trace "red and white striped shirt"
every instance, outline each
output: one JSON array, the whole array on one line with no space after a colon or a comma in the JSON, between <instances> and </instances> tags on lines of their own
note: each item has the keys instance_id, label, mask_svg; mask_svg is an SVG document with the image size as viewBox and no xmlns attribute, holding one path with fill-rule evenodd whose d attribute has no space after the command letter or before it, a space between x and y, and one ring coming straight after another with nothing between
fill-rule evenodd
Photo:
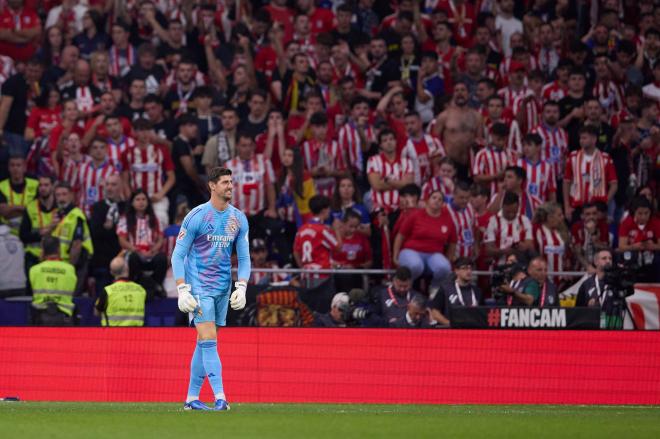
<instances>
[{"instance_id":1,"label":"red and white striped shirt","mask_svg":"<svg viewBox=\"0 0 660 439\"><path fill-rule=\"evenodd\" d=\"M391 162L384 154L380 154L370 157L367 164L367 174L376 173L383 179L387 178L390 180L400 180L406 176L414 174L414 169L411 161L402 157ZM372 209L382 208L389 212L399 209L399 191L395 189L380 191L374 189L372 192Z\"/></svg>"},{"instance_id":2,"label":"red and white striped shirt","mask_svg":"<svg viewBox=\"0 0 660 439\"><path fill-rule=\"evenodd\" d=\"M423 185L422 190L422 194L421 199L424 201L429 200L428 199L433 192L440 191L446 204L453 200L454 184L453 180L439 176L437 176L432 178Z\"/></svg>"},{"instance_id":3,"label":"red and white striped shirt","mask_svg":"<svg viewBox=\"0 0 660 439\"><path fill-rule=\"evenodd\" d=\"M509 126L509 136L507 142L507 149L519 155L522 155L522 142L521 131L517 121L511 117L504 117L497 122L504 123ZM494 122L487 118L484 122L484 128L486 143L488 144L492 143L491 132ZM471 154L472 150L470 150Z\"/></svg>"},{"instance_id":4,"label":"red and white striped shirt","mask_svg":"<svg viewBox=\"0 0 660 439\"><path fill-rule=\"evenodd\" d=\"M514 110L514 114L516 109L515 106L516 101L523 99L528 96L533 95L533 91L526 86L524 86L518 90L514 90L511 86L507 86L498 90L497 94L504 99L504 104L505 108L510 108Z\"/></svg>"},{"instance_id":5,"label":"red and white striped shirt","mask_svg":"<svg viewBox=\"0 0 660 439\"><path fill-rule=\"evenodd\" d=\"M80 207L89 218L93 204L104 198L104 184L108 176L119 172L117 163L107 159L97 168L92 161L87 162L82 165L79 170L79 187L81 188L79 204Z\"/></svg>"},{"instance_id":6,"label":"red and white striped shirt","mask_svg":"<svg viewBox=\"0 0 660 439\"><path fill-rule=\"evenodd\" d=\"M362 141L359 135L357 127L354 123L349 121L340 127L338 134L338 142L343 156L348 158L348 163L352 170L360 174L361 174L364 168L364 156L362 150ZM377 141L373 127L367 126L364 131L364 134L367 141L373 143Z\"/></svg>"},{"instance_id":7,"label":"red and white striped shirt","mask_svg":"<svg viewBox=\"0 0 660 439\"><path fill-rule=\"evenodd\" d=\"M474 257L475 230L476 222L474 209L470 204L465 208L460 211L450 204L449 204L447 209L456 228L457 239L456 252L456 257Z\"/></svg>"},{"instance_id":8,"label":"red and white striped shirt","mask_svg":"<svg viewBox=\"0 0 660 439\"><path fill-rule=\"evenodd\" d=\"M517 116L522 113L524 115L522 127L519 127L523 135L526 134L539 124L540 120L539 115L543 109L540 101L532 94L521 97L517 97L514 101L513 110L515 115ZM529 95L531 99L526 99Z\"/></svg>"},{"instance_id":9,"label":"red and white striped shirt","mask_svg":"<svg viewBox=\"0 0 660 439\"><path fill-rule=\"evenodd\" d=\"M256 215L267 207L267 187L275 183L275 177L271 162L261 154L256 154L249 160L242 160L238 157L236 157L226 163L226 167L231 170L233 174L234 188L233 204L248 216Z\"/></svg>"},{"instance_id":10,"label":"red and white striped shirt","mask_svg":"<svg viewBox=\"0 0 660 439\"><path fill-rule=\"evenodd\" d=\"M486 234L484 239L484 243L494 243L496 248L503 250L511 248L516 244L533 239L532 226L530 220L524 215L517 215L513 220L509 221L505 219L500 211L497 215L493 215L490 219L486 230ZM499 264L506 261L503 255L497 263Z\"/></svg>"},{"instance_id":11,"label":"red and white striped shirt","mask_svg":"<svg viewBox=\"0 0 660 439\"><path fill-rule=\"evenodd\" d=\"M621 86L610 80L607 81L597 81L594 85L592 91L593 96L598 100L606 115L610 117L620 111L624 106L623 98L624 94Z\"/></svg>"},{"instance_id":12,"label":"red and white striped shirt","mask_svg":"<svg viewBox=\"0 0 660 439\"><path fill-rule=\"evenodd\" d=\"M428 134L424 134L421 139L417 140L409 138L401 153L401 157L408 159L412 162L414 170L416 184L421 185L432 176L432 172L431 159L437 156L444 157L446 154L444 147L439 139L435 138Z\"/></svg>"},{"instance_id":13,"label":"red and white striped shirt","mask_svg":"<svg viewBox=\"0 0 660 439\"><path fill-rule=\"evenodd\" d=\"M162 233L159 225L159 221L155 221L156 226L153 229L150 225L148 216L140 217L136 218L135 230L131 233L129 233L126 215L122 215L116 227L116 232L118 236L126 238L139 251L146 252L150 250L153 245L158 239Z\"/></svg>"},{"instance_id":14,"label":"red and white striped shirt","mask_svg":"<svg viewBox=\"0 0 660 439\"><path fill-rule=\"evenodd\" d=\"M566 251L566 244L560 233L556 230L550 230L546 225L541 225L536 227L534 231L535 245L540 254L546 258L548 265L548 271L564 271L564 262ZM559 278L555 276L550 277L555 281L559 281Z\"/></svg>"},{"instance_id":15,"label":"red and white striped shirt","mask_svg":"<svg viewBox=\"0 0 660 439\"><path fill-rule=\"evenodd\" d=\"M551 82L544 85L542 89L542 96L543 102L551 101L555 101L557 102L563 98L567 95L567 88L562 86L557 80Z\"/></svg>"},{"instance_id":16,"label":"red and white striped shirt","mask_svg":"<svg viewBox=\"0 0 660 439\"><path fill-rule=\"evenodd\" d=\"M607 202L608 185L617 180L616 172L611 157L606 153L595 150L591 157L588 157L583 150L572 151L566 162L565 171L563 175L565 181L571 182L569 195L571 207L580 207L586 203L602 201Z\"/></svg>"},{"instance_id":17,"label":"red and white striped shirt","mask_svg":"<svg viewBox=\"0 0 660 439\"><path fill-rule=\"evenodd\" d=\"M302 152L305 169L311 172L323 167L327 172L337 171L341 171L346 168L342 154L336 141L323 142L312 139L304 142L302 146ZM331 198L334 192L336 181L335 177L315 177L314 182L317 194L326 196Z\"/></svg>"},{"instance_id":18,"label":"red and white striped shirt","mask_svg":"<svg viewBox=\"0 0 660 439\"><path fill-rule=\"evenodd\" d=\"M92 161L90 156L83 154L80 160L76 160L69 158L66 159L61 163L60 170L58 177L61 181L67 182L73 189L77 193L80 187L79 180L79 176L80 170L83 165Z\"/></svg>"},{"instance_id":19,"label":"red and white striped shirt","mask_svg":"<svg viewBox=\"0 0 660 439\"><path fill-rule=\"evenodd\" d=\"M91 111L95 105L94 97L91 90L88 86L82 87L75 87L75 101L79 111L83 113L87 113Z\"/></svg>"},{"instance_id":20,"label":"red and white striped shirt","mask_svg":"<svg viewBox=\"0 0 660 439\"><path fill-rule=\"evenodd\" d=\"M556 192L556 179L553 166L546 160L540 160L534 163L525 158L519 158L516 164L526 171L525 191L529 194L539 198L543 202L548 201L550 194Z\"/></svg>"},{"instance_id":21,"label":"red and white striped shirt","mask_svg":"<svg viewBox=\"0 0 660 439\"><path fill-rule=\"evenodd\" d=\"M473 175L481 175L494 176L504 171L506 167L515 163L515 158L513 154L510 150L497 150L492 146L488 146L477 152L473 166ZM490 188L491 194L496 194L498 182L494 179L490 184Z\"/></svg>"},{"instance_id":22,"label":"red and white striped shirt","mask_svg":"<svg viewBox=\"0 0 660 439\"><path fill-rule=\"evenodd\" d=\"M554 169L553 170L556 177L562 175L563 169L561 169L561 165L568 152L569 143L568 134L565 129L558 127L553 128L549 127L543 123L541 123L531 131L540 135L542 139L540 155L541 160L546 160L552 164Z\"/></svg>"},{"instance_id":23,"label":"red and white striped shirt","mask_svg":"<svg viewBox=\"0 0 660 439\"><path fill-rule=\"evenodd\" d=\"M108 155L109 159L115 161L119 162L123 153L127 150L133 148L135 145L135 140L131 137L126 136L122 136L119 142L115 142L110 138L107 139L108 151Z\"/></svg>"},{"instance_id":24,"label":"red and white striped shirt","mask_svg":"<svg viewBox=\"0 0 660 439\"><path fill-rule=\"evenodd\" d=\"M138 146L128 149L122 154L121 159L122 171L129 173L131 189L134 191L140 188L144 190L150 197L157 193L162 189L165 176L167 172L174 170L174 165L170 153L164 146L160 145L149 144L143 148Z\"/></svg>"}]
</instances>

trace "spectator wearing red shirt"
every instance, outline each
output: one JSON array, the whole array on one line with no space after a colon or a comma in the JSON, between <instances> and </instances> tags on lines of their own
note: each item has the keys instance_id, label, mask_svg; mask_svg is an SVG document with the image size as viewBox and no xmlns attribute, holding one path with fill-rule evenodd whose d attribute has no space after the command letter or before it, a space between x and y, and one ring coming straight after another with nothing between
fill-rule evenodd
<instances>
[{"instance_id":1,"label":"spectator wearing red shirt","mask_svg":"<svg viewBox=\"0 0 660 439\"><path fill-rule=\"evenodd\" d=\"M131 192L141 189L148 195L156 216L163 227L169 224L168 218L169 202L167 194L174 185L176 181L173 162L170 153L163 145L150 143L155 136L151 123L145 119L137 119L133 125L136 143L135 147L125 150L121 157L122 173L125 195L128 199Z\"/></svg>"},{"instance_id":2,"label":"spectator wearing red shirt","mask_svg":"<svg viewBox=\"0 0 660 439\"><path fill-rule=\"evenodd\" d=\"M347 268L369 268L372 264L372 257L371 248L366 235L362 233L358 233L358 229L361 223L362 217L356 210L348 209L344 215L339 231L341 238L341 245L333 254L333 259L336 266Z\"/></svg>"},{"instance_id":3,"label":"spectator wearing red shirt","mask_svg":"<svg viewBox=\"0 0 660 439\"><path fill-rule=\"evenodd\" d=\"M660 251L660 219L653 217L652 205L646 197L641 196L634 199L631 205L629 216L624 219L619 228L619 245L617 251L626 254L632 251L632 258L640 267L636 281L651 282L657 282L660 278L657 271Z\"/></svg>"},{"instance_id":4,"label":"spectator wearing red shirt","mask_svg":"<svg viewBox=\"0 0 660 439\"><path fill-rule=\"evenodd\" d=\"M63 102L62 107L62 114L59 122L50 132L48 141L51 151L56 151L58 148L62 137L67 137L71 133L77 133L82 140L85 133L83 121L80 119L81 115L74 100L68 100Z\"/></svg>"},{"instance_id":5,"label":"spectator wearing red shirt","mask_svg":"<svg viewBox=\"0 0 660 439\"><path fill-rule=\"evenodd\" d=\"M62 110L60 103L61 94L58 88L51 84L44 86L39 97L35 101L35 105L30 111L27 122L24 136L26 140L30 141L43 136L48 136L50 132L59 122Z\"/></svg>"},{"instance_id":6,"label":"spectator wearing red shirt","mask_svg":"<svg viewBox=\"0 0 660 439\"><path fill-rule=\"evenodd\" d=\"M314 35L321 33L329 32L333 29L335 18L332 10L324 8L318 8L315 4L316 0L296 0L296 5L299 11L309 17L311 30Z\"/></svg>"},{"instance_id":7,"label":"spectator wearing red shirt","mask_svg":"<svg viewBox=\"0 0 660 439\"><path fill-rule=\"evenodd\" d=\"M414 280L426 272L430 272L433 277L430 288L438 288L443 278L451 272L451 262L455 257L455 248L457 240L456 229L450 215L444 206L443 197L441 191L436 191L428 198L425 208L417 210L406 219L394 240L393 251L393 258L399 265L407 267L411 270Z\"/></svg>"},{"instance_id":8,"label":"spectator wearing red shirt","mask_svg":"<svg viewBox=\"0 0 660 439\"><path fill-rule=\"evenodd\" d=\"M6 55L17 61L25 61L34 55L37 49L37 42L41 36L42 28L40 20L34 11L24 7L24 0L8 0L6 9L0 15L0 54Z\"/></svg>"},{"instance_id":9,"label":"spectator wearing red shirt","mask_svg":"<svg viewBox=\"0 0 660 439\"><path fill-rule=\"evenodd\" d=\"M332 253L340 248L341 240L325 223L330 213L330 201L327 197L316 195L310 199L309 204L313 217L308 223L299 228L295 236L293 254L297 265L303 269L314 270L331 268ZM308 288L318 285L328 278L328 274L307 274L302 277L306 281Z\"/></svg>"},{"instance_id":10,"label":"spectator wearing red shirt","mask_svg":"<svg viewBox=\"0 0 660 439\"><path fill-rule=\"evenodd\" d=\"M372 255L370 243L366 235L358 232L358 228L362 219L360 214L352 209L348 209L345 214L338 229L338 234L341 238L341 244L333 253L333 261L336 268L366 269L372 267ZM335 285L338 291L348 291L353 288L361 288L363 284L363 280L361 275L349 274L335 275Z\"/></svg>"},{"instance_id":11,"label":"spectator wearing red shirt","mask_svg":"<svg viewBox=\"0 0 660 439\"><path fill-rule=\"evenodd\" d=\"M131 196L127 206L126 214L120 218L116 230L121 248L129 253L129 262L131 277L138 281L147 289L154 288L142 273L145 269L153 272L150 277L161 287L167 271L167 258L162 250L164 239L159 222L147 193L141 189L137 189Z\"/></svg>"},{"instance_id":12,"label":"spectator wearing red shirt","mask_svg":"<svg viewBox=\"0 0 660 439\"><path fill-rule=\"evenodd\" d=\"M567 218L577 220L578 210L586 203L595 201L609 203L616 193L618 185L616 172L609 154L600 151L596 147L598 132L595 127L586 125L580 129L580 150L571 152L567 160L564 175L563 188L564 206Z\"/></svg>"}]
</instances>

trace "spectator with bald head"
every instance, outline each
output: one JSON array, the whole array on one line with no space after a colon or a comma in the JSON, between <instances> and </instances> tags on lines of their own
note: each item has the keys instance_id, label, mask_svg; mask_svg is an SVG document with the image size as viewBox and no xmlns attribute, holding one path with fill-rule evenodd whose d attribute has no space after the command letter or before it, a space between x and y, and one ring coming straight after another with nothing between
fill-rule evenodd
<instances>
[{"instance_id":1,"label":"spectator with bald head","mask_svg":"<svg viewBox=\"0 0 660 439\"><path fill-rule=\"evenodd\" d=\"M77 59L73 72L73 84L62 89L62 100L74 100L82 113L90 113L94 110L96 106L100 104L101 92L96 86L91 83L91 68L89 63L81 59Z\"/></svg>"},{"instance_id":2,"label":"spectator with bald head","mask_svg":"<svg viewBox=\"0 0 660 439\"><path fill-rule=\"evenodd\" d=\"M97 312L101 314L101 322L102 326L118 326L122 327L131 326L144 326L144 317L146 296L146 292L144 288L138 284L129 280L129 264L124 256L116 256L110 263L110 272L115 280L114 283L104 288L95 305Z\"/></svg>"}]
</instances>

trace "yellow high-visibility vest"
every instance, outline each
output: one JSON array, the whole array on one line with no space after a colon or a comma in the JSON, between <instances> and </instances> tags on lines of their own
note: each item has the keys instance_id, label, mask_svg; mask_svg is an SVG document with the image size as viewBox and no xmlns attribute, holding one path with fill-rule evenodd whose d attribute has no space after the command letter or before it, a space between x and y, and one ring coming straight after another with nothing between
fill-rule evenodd
<instances>
[{"instance_id":1,"label":"yellow high-visibility vest","mask_svg":"<svg viewBox=\"0 0 660 439\"><path fill-rule=\"evenodd\" d=\"M9 178L1 181L0 182L0 191L6 198L9 206L27 206L29 202L36 198L38 190L38 180L30 178L25 178L25 186L23 192L19 194L13 191ZM12 235L18 236L22 215L11 219L0 217L0 223L7 224L10 226Z\"/></svg>"},{"instance_id":2,"label":"yellow high-visibility vest","mask_svg":"<svg viewBox=\"0 0 660 439\"><path fill-rule=\"evenodd\" d=\"M118 281L104 288L107 294L107 299L106 318L102 318L102 326L144 326L144 321L146 292L144 288L135 282L127 281Z\"/></svg>"},{"instance_id":3,"label":"yellow high-visibility vest","mask_svg":"<svg viewBox=\"0 0 660 439\"><path fill-rule=\"evenodd\" d=\"M29 276L30 284L33 290L33 296L32 305L38 309L46 309L48 303L55 303L60 311L71 317L74 309L74 304L72 299L76 288L77 278L73 265L68 262L59 260L47 260L32 267L29 272Z\"/></svg>"},{"instance_id":4,"label":"yellow high-visibility vest","mask_svg":"<svg viewBox=\"0 0 660 439\"><path fill-rule=\"evenodd\" d=\"M71 246L78 220L82 219L83 229L82 247L87 250L90 257L93 253L93 245L89 228L85 215L79 208L75 207L61 220L54 230L52 235L60 240L60 257L64 260L69 260Z\"/></svg>"}]
</instances>

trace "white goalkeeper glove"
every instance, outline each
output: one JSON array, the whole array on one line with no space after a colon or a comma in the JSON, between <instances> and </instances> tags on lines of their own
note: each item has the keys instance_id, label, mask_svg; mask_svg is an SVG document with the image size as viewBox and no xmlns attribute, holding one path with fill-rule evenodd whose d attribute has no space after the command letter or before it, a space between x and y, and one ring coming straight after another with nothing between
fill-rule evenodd
<instances>
[{"instance_id":1,"label":"white goalkeeper glove","mask_svg":"<svg viewBox=\"0 0 660 439\"><path fill-rule=\"evenodd\" d=\"M235 283L235 289L232 293L230 297L230 305L233 310L240 310L244 308L246 304L246 290L247 286L246 282L239 281Z\"/></svg>"},{"instance_id":2,"label":"white goalkeeper glove","mask_svg":"<svg viewBox=\"0 0 660 439\"><path fill-rule=\"evenodd\" d=\"M193 297L191 294L191 285L185 283L177 285L178 297L178 307L182 312L186 313L190 313L194 312L198 305L197 301Z\"/></svg>"}]
</instances>

